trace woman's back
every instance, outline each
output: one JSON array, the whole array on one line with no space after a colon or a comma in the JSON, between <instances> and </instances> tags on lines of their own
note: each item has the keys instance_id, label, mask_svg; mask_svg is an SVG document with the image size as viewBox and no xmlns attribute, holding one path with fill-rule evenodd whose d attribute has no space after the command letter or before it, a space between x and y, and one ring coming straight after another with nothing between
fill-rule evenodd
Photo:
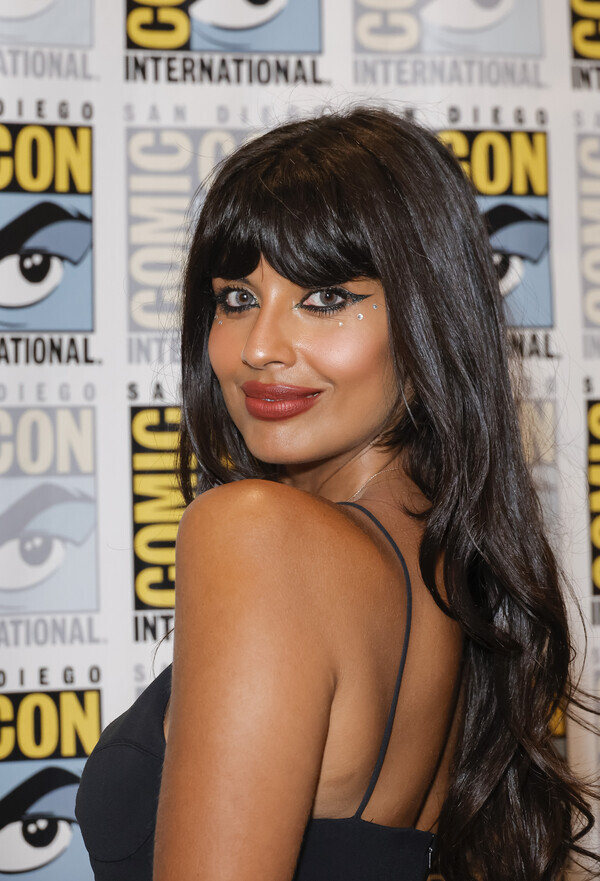
<instances>
[{"instance_id":1,"label":"woman's back","mask_svg":"<svg viewBox=\"0 0 600 881\"><path fill-rule=\"evenodd\" d=\"M230 843L232 822L244 839L251 814L247 798L264 819L264 840L252 833L257 855L275 845L288 861L292 859L286 835L292 840L310 817L343 818L353 816L368 784L382 739L401 659L406 620L406 585L401 565L389 543L362 512L335 505L285 486L246 481L207 493L186 513L178 542L180 627L174 662L175 681L170 713L177 726L168 732L173 764L165 769L205 787L207 767L201 772L184 759L192 749L202 765L204 743L216 776L209 775L206 809ZM386 764L364 817L381 825L411 826L416 822L435 773L448 729L460 661L460 637L457 626L443 615L417 577L414 588L413 626L399 704ZM431 664L427 657L428 615L443 620L453 650ZM184 822L170 813L169 786L163 786L161 801L163 830ZM223 771L236 778L235 808L221 788ZM204 566L201 589L210 595L202 600L193 586L200 566ZM285 877L285 863L272 865L272 878ZM206 718L206 702L215 703L214 717ZM202 726L202 740L191 734ZM420 716L421 730L414 728L416 715ZM414 567L417 542L410 553ZM271 877L263 865L262 878Z\"/></svg>"},{"instance_id":2,"label":"woman's back","mask_svg":"<svg viewBox=\"0 0 600 881\"><path fill-rule=\"evenodd\" d=\"M431 835L410 831L410 826L428 830L434 825L443 795L444 773L438 769L454 707L460 655L460 636L454 623L444 616L414 572L409 573L392 543L366 509L330 505L286 487L249 482L219 491L220 498L207 499L201 525L205 533L207 517L220 519L226 509L232 530L248 522L243 510L249 503L257 521L294 511L292 528L300 545L307 543L305 573L296 571L295 582L308 584L314 565L323 570L325 590L313 608L315 593L309 588L301 598L304 618L320 617L326 626L320 629L326 644L319 649L334 660L337 671L313 801L295 878L340 877L366 878L365 865L379 865L372 877L387 878L387 872L397 871L399 858L410 878L420 878L430 856ZM155 749L160 739L154 731L153 747L148 746L148 708L140 729L136 729L135 713L101 742L99 763L95 770L93 757L86 773L105 775L114 764L114 738L123 758L122 785L128 786L123 741L146 740L140 747ZM417 554L411 522L398 529L398 522L407 519L396 510L396 525L413 571ZM148 856L142 852L127 860L130 878L147 878ZM201 740L203 724L211 725L211 708L203 701L200 689L197 722L190 727ZM86 835L86 793L95 783L84 778L79 808ZM221 741L236 740L240 725L234 720L221 730ZM311 547L311 535L301 525L309 521L323 538L319 547ZM262 537L272 544L288 535L276 526ZM260 822L272 826L282 819L262 812ZM227 820L214 814L214 824L227 835ZM253 793L256 809L261 810L260 780ZM310 641L293 663L299 664L311 651ZM164 685L157 683L154 701L164 700ZM275 752L270 772L277 775ZM244 561L229 549L238 566ZM249 712L256 695L248 694ZM116 835L123 837L123 817ZM102 812L102 805L95 805L91 812ZM261 690L261 681L256 679L253 688ZM104 830L105 840L111 840L110 830ZM136 876L137 860L144 866ZM200 770L197 786L204 786ZM237 789L244 796L242 780Z\"/></svg>"},{"instance_id":3,"label":"woman's back","mask_svg":"<svg viewBox=\"0 0 600 881\"><path fill-rule=\"evenodd\" d=\"M332 618L340 661L340 671L312 816L350 816L355 812L374 766L393 697L406 624L406 585L403 570L389 542L371 521L366 512L349 507L342 509L353 525L345 541L360 546L370 576L336 584L332 593ZM420 577L418 566L419 525L390 505L365 500L360 503L375 514L401 550L412 585L412 610L409 642L396 711L383 765L371 798L364 807L364 817L381 825L433 829L443 800L446 766L452 750L452 741L448 738L458 696L458 681L462 643L460 628L439 609Z\"/></svg>"}]
</instances>

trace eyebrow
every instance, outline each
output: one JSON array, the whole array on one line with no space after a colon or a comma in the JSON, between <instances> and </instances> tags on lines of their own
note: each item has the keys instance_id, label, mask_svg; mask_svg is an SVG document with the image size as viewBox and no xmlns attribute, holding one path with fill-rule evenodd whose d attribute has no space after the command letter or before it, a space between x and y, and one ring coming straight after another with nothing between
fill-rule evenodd
<instances>
[{"instance_id":1,"label":"eyebrow","mask_svg":"<svg viewBox=\"0 0 600 881\"><path fill-rule=\"evenodd\" d=\"M15 217L0 230L0 259L19 252L25 243L35 234L52 225L68 221L78 223L91 224L90 218L78 212L72 214L61 206L51 202L41 202L34 205L29 209Z\"/></svg>"},{"instance_id":2,"label":"eyebrow","mask_svg":"<svg viewBox=\"0 0 600 881\"><path fill-rule=\"evenodd\" d=\"M23 816L29 807L45 795L57 789L79 783L80 777L60 767L47 767L30 777L26 779L0 800L0 829Z\"/></svg>"},{"instance_id":3,"label":"eyebrow","mask_svg":"<svg viewBox=\"0 0 600 881\"><path fill-rule=\"evenodd\" d=\"M52 484L41 484L31 490L8 507L0 516L0 546L12 539L19 537L23 530L31 520L33 516L59 504L81 502L90 503L94 500L82 492L77 495L62 487Z\"/></svg>"},{"instance_id":4,"label":"eyebrow","mask_svg":"<svg viewBox=\"0 0 600 881\"><path fill-rule=\"evenodd\" d=\"M212 278L221 278L229 284L243 283L252 286L252 284L247 277L242 277L235 279L227 279L221 276L216 276Z\"/></svg>"}]
</instances>

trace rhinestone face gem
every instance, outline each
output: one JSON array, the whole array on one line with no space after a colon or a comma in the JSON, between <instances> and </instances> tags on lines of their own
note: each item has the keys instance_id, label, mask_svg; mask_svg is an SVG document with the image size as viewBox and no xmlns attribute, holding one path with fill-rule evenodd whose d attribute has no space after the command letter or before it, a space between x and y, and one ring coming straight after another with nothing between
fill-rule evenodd
<instances>
[{"instance_id":1,"label":"rhinestone face gem","mask_svg":"<svg viewBox=\"0 0 600 881\"><path fill-rule=\"evenodd\" d=\"M362 313L360 313L357 315L357 319L359 320L362 320L364 317Z\"/></svg>"}]
</instances>

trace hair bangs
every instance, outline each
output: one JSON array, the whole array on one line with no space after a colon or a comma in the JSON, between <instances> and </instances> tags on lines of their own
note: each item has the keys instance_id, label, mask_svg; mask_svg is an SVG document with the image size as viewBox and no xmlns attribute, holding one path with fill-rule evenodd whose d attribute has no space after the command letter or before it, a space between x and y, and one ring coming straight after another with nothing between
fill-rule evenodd
<instances>
[{"instance_id":1,"label":"hair bangs","mask_svg":"<svg viewBox=\"0 0 600 881\"><path fill-rule=\"evenodd\" d=\"M289 155L291 173L285 175L285 167L259 168L235 186L225 185L212 205L206 205L205 229L206 267L210 276L231 279L247 276L256 268L261 256L283 277L303 287L334 284L360 277L376 277L377 273L366 233L367 218L359 208L365 197L364 193L358 193L352 198L337 175L301 157L302 174L298 173L298 157Z\"/></svg>"}]
</instances>

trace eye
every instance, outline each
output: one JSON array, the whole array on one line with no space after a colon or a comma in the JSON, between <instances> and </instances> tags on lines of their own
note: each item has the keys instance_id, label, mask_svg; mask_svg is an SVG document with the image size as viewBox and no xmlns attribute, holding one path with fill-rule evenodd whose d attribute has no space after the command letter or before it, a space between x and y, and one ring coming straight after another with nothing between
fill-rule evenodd
<instances>
[{"instance_id":1,"label":"eye","mask_svg":"<svg viewBox=\"0 0 600 881\"><path fill-rule=\"evenodd\" d=\"M58 256L37 251L18 254L10 254L0 261L0 305L9 308L14 308L30 306L40 301L51 294L58 286L62 280L64 272L63 260Z\"/></svg>"},{"instance_id":2,"label":"eye","mask_svg":"<svg viewBox=\"0 0 600 881\"><path fill-rule=\"evenodd\" d=\"M347 302L348 296L343 295L334 289L326 289L314 292L302 301L302 306L307 306L320 309L328 309L339 306Z\"/></svg>"},{"instance_id":3,"label":"eye","mask_svg":"<svg viewBox=\"0 0 600 881\"><path fill-rule=\"evenodd\" d=\"M16 590L34 586L50 576L60 567L66 554L65 541L57 537L41 533L31 532L9 541L0 547L0 590Z\"/></svg>"},{"instance_id":4,"label":"eye","mask_svg":"<svg viewBox=\"0 0 600 881\"><path fill-rule=\"evenodd\" d=\"M189 7L189 13L192 18L199 22L226 30L241 30L260 26L271 20L283 10L287 5L288 0L197 0Z\"/></svg>"},{"instance_id":5,"label":"eye","mask_svg":"<svg viewBox=\"0 0 600 881\"><path fill-rule=\"evenodd\" d=\"M451 4L444 0L434 0L421 10L422 19L427 23L438 27L452 30L473 31L488 28L494 25L510 14L515 6L516 0L456 0Z\"/></svg>"},{"instance_id":6,"label":"eye","mask_svg":"<svg viewBox=\"0 0 600 881\"><path fill-rule=\"evenodd\" d=\"M300 308L317 313L325 314L339 311L351 304L357 303L365 299L371 295L360 295L352 292L342 287L334 286L321 289L308 294L298 305Z\"/></svg>"},{"instance_id":7,"label":"eye","mask_svg":"<svg viewBox=\"0 0 600 881\"><path fill-rule=\"evenodd\" d=\"M21 308L34 305L53 293L62 282L65 269L65 260L77 267L92 246L92 227L90 218L80 213L72 214L58 204L44 201L36 204L10 220L0 231L0 306L6 308Z\"/></svg>"},{"instance_id":8,"label":"eye","mask_svg":"<svg viewBox=\"0 0 600 881\"><path fill-rule=\"evenodd\" d=\"M256 298L251 292L243 288L226 287L219 292L215 293L215 301L217 308L226 314L239 313L245 311L258 305Z\"/></svg>"},{"instance_id":9,"label":"eye","mask_svg":"<svg viewBox=\"0 0 600 881\"><path fill-rule=\"evenodd\" d=\"M255 297L248 291L242 289L229 292L226 297L225 302L230 308L236 308L245 307L252 305L256 302Z\"/></svg>"},{"instance_id":10,"label":"eye","mask_svg":"<svg viewBox=\"0 0 600 881\"><path fill-rule=\"evenodd\" d=\"M95 508L92 499L84 494L75 494L55 484L42 484L12 503L0 516L0 590L11 591L35 586L51 576L63 564L67 551L67 543L78 546L84 543L93 530L95 522Z\"/></svg>"},{"instance_id":11,"label":"eye","mask_svg":"<svg viewBox=\"0 0 600 881\"><path fill-rule=\"evenodd\" d=\"M23 816L19 821L9 823L0 830L0 872L9 874L33 871L46 865L59 856L66 850L72 840L72 826L71 822L48 815Z\"/></svg>"},{"instance_id":12,"label":"eye","mask_svg":"<svg viewBox=\"0 0 600 881\"><path fill-rule=\"evenodd\" d=\"M544 257L549 247L549 230L547 218L508 203L499 202L482 215L490 237L490 241L502 295L507 296L521 283L526 271L526 263L538 264Z\"/></svg>"},{"instance_id":13,"label":"eye","mask_svg":"<svg viewBox=\"0 0 600 881\"><path fill-rule=\"evenodd\" d=\"M494 262L498 274L501 296L507 296L521 283L525 268L523 259L517 255L507 254L499 252L494 252L493 257Z\"/></svg>"}]
</instances>

